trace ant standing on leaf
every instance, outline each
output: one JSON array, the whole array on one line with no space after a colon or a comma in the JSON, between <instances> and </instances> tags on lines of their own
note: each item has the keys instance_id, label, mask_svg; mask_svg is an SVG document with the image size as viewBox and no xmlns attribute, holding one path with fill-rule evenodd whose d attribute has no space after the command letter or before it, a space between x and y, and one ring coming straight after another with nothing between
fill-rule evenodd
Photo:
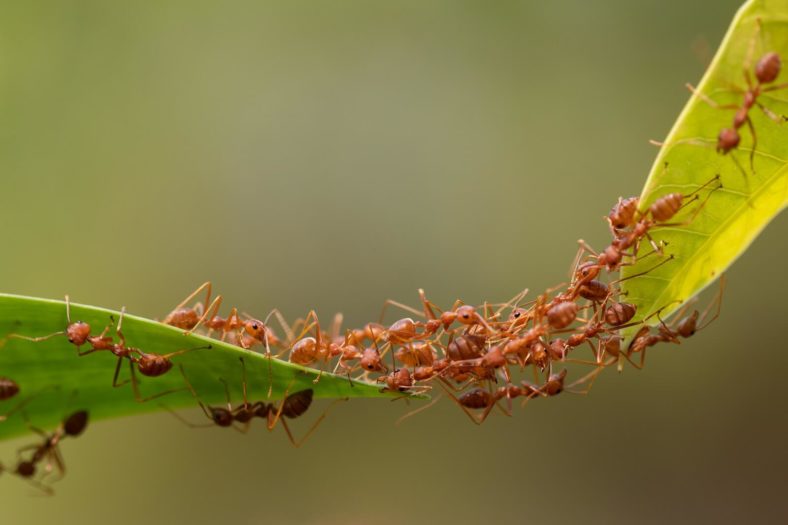
<instances>
[{"instance_id":1,"label":"ant standing on leaf","mask_svg":"<svg viewBox=\"0 0 788 525\"><path fill-rule=\"evenodd\" d=\"M98 350L108 350L113 344L112 338L106 335L114 322L114 318L110 315L111 324L107 325L99 335L91 336L91 328L88 323L81 321L71 321L70 308L70 297L66 295L65 300L67 324L65 330L60 331L40 337L34 337L13 333L8 335L8 338L25 340L37 343L44 341L56 336L65 335L69 343L77 347L78 355L83 356ZM86 351L81 351L80 347L86 344L90 345L91 349Z\"/></svg>"},{"instance_id":2,"label":"ant standing on leaf","mask_svg":"<svg viewBox=\"0 0 788 525\"><path fill-rule=\"evenodd\" d=\"M720 104L716 102L690 84L686 84L687 88L704 102L713 108L718 109L735 111L731 128L722 128L717 139L717 151L724 155L739 146L740 140L739 130L746 124L752 137L752 143L750 151L750 167L754 174L754 157L757 147L757 138L756 131L749 113L753 106L757 105L768 118L779 124L788 119L783 115L777 115L757 99L763 94L788 88L788 83L773 84L777 79L781 70L781 60L779 54L773 51L767 52L759 59L753 70L755 80L754 82L750 72L756 37L761 33L761 22L758 18L756 31L750 42L743 66L743 73L747 88L733 87L732 91L742 96L741 104ZM741 171L747 175L736 159L732 157Z\"/></svg>"}]
</instances>

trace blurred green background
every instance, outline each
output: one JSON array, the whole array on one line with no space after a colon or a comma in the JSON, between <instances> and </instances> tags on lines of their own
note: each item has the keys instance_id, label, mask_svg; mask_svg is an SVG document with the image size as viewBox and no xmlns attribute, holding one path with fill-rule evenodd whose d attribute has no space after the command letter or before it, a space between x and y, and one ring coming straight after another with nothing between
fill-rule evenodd
<instances>
[{"instance_id":1,"label":"blurred green background","mask_svg":"<svg viewBox=\"0 0 788 525\"><path fill-rule=\"evenodd\" d=\"M75 300L159 318L201 282L210 278L229 303L261 314L278 305L291 319L314 307L325 317L342 310L351 326L374 319L385 297L413 303L419 286L440 304L505 300L526 286L537 291L565 280L579 236L599 245L608 237L602 217L619 195L638 194L656 151L646 140L664 137L688 96L683 82L698 80L740 2L734 1L566 1L548 2L86 2L3 2L0 8L0 174L2 178L0 291L55 298L69 292ZM778 521L788 518L788 438L784 304L787 219L782 215L730 271L722 320L683 345L655 349L644 372L605 373L589 397L565 395L474 427L456 407L445 401L396 428L394 421L409 409L403 402L357 401L338 407L303 450L292 449L282 431L189 430L167 414L100 422L62 449L70 472L48 499L7 475L0 478L3 523L77 522L84 523L312 523L559 522L626 523ZM25 439L0 443L0 458L11 458Z\"/></svg>"}]
</instances>

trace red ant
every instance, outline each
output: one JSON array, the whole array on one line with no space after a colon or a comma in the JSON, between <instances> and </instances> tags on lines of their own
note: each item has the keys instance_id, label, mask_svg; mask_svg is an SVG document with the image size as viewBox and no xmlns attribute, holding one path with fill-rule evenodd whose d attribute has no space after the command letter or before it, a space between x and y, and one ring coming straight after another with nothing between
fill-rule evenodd
<instances>
[{"instance_id":1,"label":"red ant","mask_svg":"<svg viewBox=\"0 0 788 525\"><path fill-rule=\"evenodd\" d=\"M157 377L169 372L173 365L171 358L175 357L194 350L203 349L212 349L211 345L179 350L165 354L160 354L145 352L141 349L127 346L125 337L122 331L122 324L125 314L125 307L123 307L115 330L119 340L116 344L111 338L105 337L106 329L102 333L100 346L95 344L91 349L80 353L81 356L100 351L109 351L118 358L113 377L113 387L120 387L131 381L136 402L146 402L181 390L183 389L171 389L146 397L142 397L136 376L135 365L140 374L147 377ZM131 374L130 379L122 382L118 382L121 365L124 359L128 360Z\"/></svg>"},{"instance_id":2,"label":"red ant","mask_svg":"<svg viewBox=\"0 0 788 525\"><path fill-rule=\"evenodd\" d=\"M657 334L652 334L649 326L645 325L638 331L629 345L627 351L629 355L641 352L640 367L644 365L646 349L662 342L681 344L680 338L690 338L698 331L702 330L719 317L721 310L721 305L725 284L724 274L720 280L720 288L715 298L701 314L697 309L688 315L684 315L686 311L693 303L688 303L676 312L674 321L668 324L663 321L660 314L667 306L662 308L644 320L644 322L655 315L660 322ZM716 304L716 309L713 316L707 319L712 309Z\"/></svg>"},{"instance_id":3,"label":"red ant","mask_svg":"<svg viewBox=\"0 0 788 525\"><path fill-rule=\"evenodd\" d=\"M26 481L45 494L49 496L55 494L52 488L34 479L33 478L36 472L36 466L32 461L24 460L18 460L16 466L12 469L9 468L0 463L0 474L6 471L17 476Z\"/></svg>"},{"instance_id":4,"label":"red ant","mask_svg":"<svg viewBox=\"0 0 788 525\"><path fill-rule=\"evenodd\" d=\"M242 369L243 404L237 407L232 407L228 385L226 381L220 379L224 385L227 403L226 407L215 407L203 404L180 364L181 373L188 388L206 416L212 423L206 425L194 424L183 419L177 413L172 412L177 418L190 427L199 428L210 426L232 427L242 432L246 432L252 418L259 417L267 421L267 427L269 431L273 430L278 422L281 423L292 445L298 449L314 432L327 415L330 409L339 401L346 401L348 398L336 399L320 416L301 439L296 440L288 426L286 419L294 419L303 415L310 408L313 398L313 389L307 389L288 394L294 378L284 393L283 400L278 407L272 403L261 402L249 403L247 396L247 384L245 362L240 358ZM244 424L243 428L234 427L233 422L238 422Z\"/></svg>"},{"instance_id":5,"label":"red ant","mask_svg":"<svg viewBox=\"0 0 788 525\"><path fill-rule=\"evenodd\" d=\"M718 135L717 144L717 151L725 154L738 147L740 140L739 129L746 123L752 136L752 147L750 151L750 166L754 173L754 157L757 146L757 135L749 113L753 106L757 105L767 117L777 123L781 123L786 120L786 116L778 116L757 100L761 94L788 88L788 83L765 86L775 82L781 71L781 60L778 52L767 52L759 60L754 69L755 82L751 79L750 68L756 35L753 35L745 60L743 71L745 80L747 85L746 89L738 88L732 88L734 92L743 95L741 105L733 104L720 104L698 91L690 83L685 86L708 105L716 109L735 110L732 127L722 129ZM758 20L758 31L760 31L760 20ZM740 170L746 174L739 165Z\"/></svg>"},{"instance_id":6,"label":"red ant","mask_svg":"<svg viewBox=\"0 0 788 525\"><path fill-rule=\"evenodd\" d=\"M51 472L54 467L60 475L59 480L65 475L65 464L59 449L59 442L66 437L76 437L82 434L88 423L88 411L80 410L70 415L57 427L55 431L49 434L33 426L28 422L29 429L43 438L43 443L30 445L19 449L18 453L28 450L34 450L29 460L20 460L14 472L21 477L26 479L47 493L51 493L51 489L38 480L33 480L38 464L45 460L47 461L45 469L47 474Z\"/></svg>"},{"instance_id":7,"label":"red ant","mask_svg":"<svg viewBox=\"0 0 788 525\"><path fill-rule=\"evenodd\" d=\"M70 298L66 294L65 301L67 320L67 325L65 329L45 336L33 337L13 333L8 335L9 338L21 339L37 343L44 341L56 336L65 335L70 343L76 346L78 351L78 355L83 356L98 350L104 350L108 349L112 346L113 342L112 338L106 336L113 323L106 326L100 335L90 336L91 329L88 323L81 321L71 321L70 310ZM80 347L87 343L91 346L91 350L81 352ZM110 315L110 319L114 324L114 319Z\"/></svg>"}]
</instances>

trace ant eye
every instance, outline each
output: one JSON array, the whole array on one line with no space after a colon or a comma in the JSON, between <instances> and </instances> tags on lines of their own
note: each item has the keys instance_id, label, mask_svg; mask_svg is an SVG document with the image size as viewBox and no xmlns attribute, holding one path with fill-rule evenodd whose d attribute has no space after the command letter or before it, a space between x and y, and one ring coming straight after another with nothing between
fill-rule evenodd
<instances>
[{"instance_id":1,"label":"ant eye","mask_svg":"<svg viewBox=\"0 0 788 525\"><path fill-rule=\"evenodd\" d=\"M259 329L258 328L258 326L256 323L252 325L252 328L255 330Z\"/></svg>"}]
</instances>

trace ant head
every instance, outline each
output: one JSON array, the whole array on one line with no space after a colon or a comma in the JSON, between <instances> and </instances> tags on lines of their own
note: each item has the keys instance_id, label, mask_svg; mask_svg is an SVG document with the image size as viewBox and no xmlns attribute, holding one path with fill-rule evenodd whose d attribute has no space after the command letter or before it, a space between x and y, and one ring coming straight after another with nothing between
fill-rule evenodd
<instances>
[{"instance_id":1,"label":"ant head","mask_svg":"<svg viewBox=\"0 0 788 525\"><path fill-rule=\"evenodd\" d=\"M27 478L31 478L35 474L36 470L35 464L31 461L20 461L16 468L16 472L20 477Z\"/></svg>"},{"instance_id":2,"label":"ant head","mask_svg":"<svg viewBox=\"0 0 788 525\"><path fill-rule=\"evenodd\" d=\"M586 262L578 267L576 273L576 277L579 281L584 283L589 281L595 278L599 274L600 270L599 264L592 262ZM599 263L602 263L601 259Z\"/></svg>"},{"instance_id":3,"label":"ant head","mask_svg":"<svg viewBox=\"0 0 788 525\"><path fill-rule=\"evenodd\" d=\"M368 347L364 349L360 362L361 367L368 371L377 371L382 369L381 364L381 358L377 348L372 347Z\"/></svg>"},{"instance_id":4,"label":"ant head","mask_svg":"<svg viewBox=\"0 0 788 525\"><path fill-rule=\"evenodd\" d=\"M457 308L456 313L457 319L460 323L468 325L471 324L475 324L478 315L475 308L469 305L464 305Z\"/></svg>"},{"instance_id":5,"label":"ant head","mask_svg":"<svg viewBox=\"0 0 788 525\"><path fill-rule=\"evenodd\" d=\"M559 372L550 375L548 380L545 386L545 391L548 396L553 396L558 394L562 392L564 387L564 382L568 371L564 369Z\"/></svg>"},{"instance_id":6,"label":"ant head","mask_svg":"<svg viewBox=\"0 0 788 525\"><path fill-rule=\"evenodd\" d=\"M69 342L77 346L82 346L90 335L90 325L82 321L78 321L67 325L66 334Z\"/></svg>"},{"instance_id":7,"label":"ant head","mask_svg":"<svg viewBox=\"0 0 788 525\"><path fill-rule=\"evenodd\" d=\"M228 409L219 407L210 407L211 418L215 424L221 427L228 427L232 424L234 419L232 413Z\"/></svg>"},{"instance_id":8,"label":"ant head","mask_svg":"<svg viewBox=\"0 0 788 525\"><path fill-rule=\"evenodd\" d=\"M266 331L266 327L263 322L256 319L251 319L244 322L244 328L245 332L254 338L261 341L264 340L265 335Z\"/></svg>"},{"instance_id":9,"label":"ant head","mask_svg":"<svg viewBox=\"0 0 788 525\"><path fill-rule=\"evenodd\" d=\"M88 423L88 419L89 415L87 411L81 410L70 415L63 423L63 428L66 435L74 437L79 436L85 429Z\"/></svg>"},{"instance_id":10,"label":"ant head","mask_svg":"<svg viewBox=\"0 0 788 525\"><path fill-rule=\"evenodd\" d=\"M526 316L528 312L526 309L517 307L510 314L508 318L509 321L517 321Z\"/></svg>"},{"instance_id":11,"label":"ant head","mask_svg":"<svg viewBox=\"0 0 788 525\"><path fill-rule=\"evenodd\" d=\"M755 74L760 84L770 83L776 80L780 72L781 66L781 61L777 52L769 52L762 57L758 62L755 69Z\"/></svg>"},{"instance_id":12,"label":"ant head","mask_svg":"<svg viewBox=\"0 0 788 525\"><path fill-rule=\"evenodd\" d=\"M406 368L396 369L393 375L393 379L397 390L404 392L408 390L413 384L412 377L410 373L409 369Z\"/></svg>"},{"instance_id":13,"label":"ant head","mask_svg":"<svg viewBox=\"0 0 788 525\"><path fill-rule=\"evenodd\" d=\"M720 152L725 153L737 147L740 141L740 137L737 130L733 128L725 128L720 131L718 138L717 151Z\"/></svg>"}]
</instances>

